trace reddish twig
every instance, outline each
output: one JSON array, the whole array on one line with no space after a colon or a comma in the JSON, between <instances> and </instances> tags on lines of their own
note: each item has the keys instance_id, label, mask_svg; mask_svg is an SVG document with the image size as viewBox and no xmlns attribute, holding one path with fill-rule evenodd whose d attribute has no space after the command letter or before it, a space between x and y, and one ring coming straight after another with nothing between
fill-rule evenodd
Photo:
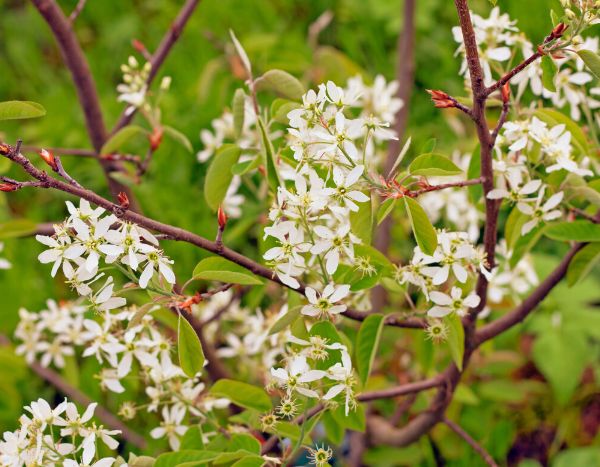
<instances>
[{"instance_id":1,"label":"reddish twig","mask_svg":"<svg viewBox=\"0 0 600 467\"><path fill-rule=\"evenodd\" d=\"M72 12L69 16L69 20L72 24L75 21L83 10L87 2L87 0L79 0L76 6Z\"/></svg>"},{"instance_id":2,"label":"reddish twig","mask_svg":"<svg viewBox=\"0 0 600 467\"><path fill-rule=\"evenodd\" d=\"M482 183L482 178L478 178L476 179L471 179L467 180L435 185L428 185L421 189L413 191L408 192L407 196L414 198L430 192L444 190L444 189L470 186L477 185Z\"/></svg>"}]
</instances>

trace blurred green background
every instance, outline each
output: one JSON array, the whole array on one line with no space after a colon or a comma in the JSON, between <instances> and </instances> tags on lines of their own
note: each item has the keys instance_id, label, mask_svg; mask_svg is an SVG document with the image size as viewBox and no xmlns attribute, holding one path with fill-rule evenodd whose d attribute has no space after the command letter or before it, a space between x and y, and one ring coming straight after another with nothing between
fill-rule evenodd
<instances>
[{"instance_id":1,"label":"blurred green background","mask_svg":"<svg viewBox=\"0 0 600 467\"><path fill-rule=\"evenodd\" d=\"M242 84L233 74L228 57L232 51L227 30L232 29L246 48L257 74L272 68L281 68L303 79L308 86L326 79L344 80L360 70L367 80L381 73L389 80L394 79L397 37L402 24L402 0L203 0L159 73L174 77L171 89L162 102L164 122L182 131L194 145L193 155L168 139L159 149L142 185L133 187L146 215L213 238L217 221L205 205L202 190L205 167L197 162L195 152L202 148L198 134L230 104L234 90ZM27 145L90 148L80 107L67 70L45 22L27 1L3 0L0 6L0 100L24 99L41 103L49 113L42 119L1 124L0 140L12 142L21 137ZM134 53L130 40L139 39L152 53L183 2L162 0L89 0L75 26L95 78L108 129L113 126L123 108L115 89L121 78L119 65ZM534 431L541 426L575 432L575 443L589 444L599 437L578 436L577 418L584 406L585 394L573 402L568 410L554 404L550 397L512 383L508 376L520 363L523 343L515 332L503 337L499 345L510 349L511 358L495 360L483 372L483 377L502 376L501 384L476 392L488 405L472 404L470 388L463 389L463 424L496 455L503 458L514 443L516 430L528 426ZM451 0L417 0L416 74L407 134L412 136L416 148L434 136L441 151L449 154L456 148L469 152L474 148L473 138L457 136L445 114L433 108L424 89L441 88L455 95L465 95L451 30L456 23L454 4ZM17 322L19 306L38 311L48 298L63 299L72 296L60 278L50 279L50 267L37 263L42 246L32 239L6 240L3 255L13 263L13 269L0 272L0 332L11 335ZM11 375L0 387L10 395L0 399L0 428L12 428L24 402L53 393L40 382L29 378L19 361L0 349L0 376ZM58 221L64 218L66 197L57 192L24 190L10 195L0 194L0 221L25 217L39 222ZM541 40L551 27L548 9L559 5L558 0L499 0L499 7L510 14L534 44ZM227 231L226 244L256 258L256 247L246 239L256 237L262 206L249 201L243 218ZM597 280L588 280L577 291L560 289L545 307L552 311L588 312L588 303L597 300ZM92 160L64 156L66 169L85 186L107 195L105 178L98 164ZM333 22L320 34L319 43L339 50L336 61L317 64L307 40L307 28L327 9L334 14ZM432 460L431 447L421 445L413 449L372 452L371 465L418 465L425 451ZM204 254L196 248L165 242L166 252L174 259L176 272L185 278ZM463 459L449 465L478 465L479 459L455 437L445 449ZM598 346L585 345L577 355L586 354L586 362L597 362ZM472 8L486 16L492 6L488 0L471 1ZM549 314L533 324L532 334L548 327ZM85 383L88 395L102 399L96 384ZM542 258L538 265L542 274L550 270L552 259ZM526 415L511 409L528 398ZM582 315L577 333L589 325L590 315ZM77 2L61 0L60 5L69 13ZM82 382L95 371L93 364L78 377ZM546 439L532 441L556 452L562 445L546 446ZM574 351L568 339L558 354ZM20 179L20 171L11 167L6 175ZM566 416L570 417L565 427L559 423ZM531 403L539 398L543 407Z\"/></svg>"}]
</instances>

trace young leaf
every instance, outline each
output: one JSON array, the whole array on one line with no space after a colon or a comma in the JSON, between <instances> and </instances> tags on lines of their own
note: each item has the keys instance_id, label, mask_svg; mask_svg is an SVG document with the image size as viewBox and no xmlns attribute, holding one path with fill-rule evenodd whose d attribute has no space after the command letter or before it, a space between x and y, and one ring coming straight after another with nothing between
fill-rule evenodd
<instances>
[{"instance_id":1,"label":"young leaf","mask_svg":"<svg viewBox=\"0 0 600 467\"><path fill-rule=\"evenodd\" d=\"M194 279L214 280L226 283L230 283L246 285L261 285L262 281L246 269L226 259L217 256L214 256L204 259L197 264L193 272Z\"/></svg>"},{"instance_id":2,"label":"young leaf","mask_svg":"<svg viewBox=\"0 0 600 467\"><path fill-rule=\"evenodd\" d=\"M436 232L423 208L415 201L411 198L405 196L403 198L410 221L415 239L418 245L425 254L432 255L437 247L438 242Z\"/></svg>"},{"instance_id":3,"label":"young leaf","mask_svg":"<svg viewBox=\"0 0 600 467\"><path fill-rule=\"evenodd\" d=\"M141 134L147 135L148 131L141 127L136 125L128 125L120 130L109 138L104 144L100 151L100 154L103 155L111 154L115 152L120 148L127 142L133 138Z\"/></svg>"},{"instance_id":4,"label":"young leaf","mask_svg":"<svg viewBox=\"0 0 600 467\"><path fill-rule=\"evenodd\" d=\"M282 70L276 69L271 69L255 80L255 88L257 91L264 90L270 90L286 98L294 100L301 100L305 92L304 86L302 84L299 80L290 74Z\"/></svg>"},{"instance_id":5,"label":"young leaf","mask_svg":"<svg viewBox=\"0 0 600 467\"><path fill-rule=\"evenodd\" d=\"M214 451L192 450L180 450L180 451L161 454L156 460L153 467L168 467L177 466L185 463L193 466L196 460L199 466L201 461L205 464L217 458L220 453Z\"/></svg>"},{"instance_id":6,"label":"young leaf","mask_svg":"<svg viewBox=\"0 0 600 467\"><path fill-rule=\"evenodd\" d=\"M359 377L363 387L366 385L373 362L378 349L380 339L384 323L384 316L380 314L372 314L367 317L362 324L358 332L356 346L356 360Z\"/></svg>"},{"instance_id":7,"label":"young leaf","mask_svg":"<svg viewBox=\"0 0 600 467\"><path fill-rule=\"evenodd\" d=\"M573 222L562 222L548 226L545 231L545 235L552 239L560 241L594 242L600 241L600 225L584 220L577 220Z\"/></svg>"},{"instance_id":8,"label":"young leaf","mask_svg":"<svg viewBox=\"0 0 600 467\"><path fill-rule=\"evenodd\" d=\"M569 288L585 278L593 268L600 260L600 243L590 243L577 252L570 263L567 272L567 281Z\"/></svg>"},{"instance_id":9,"label":"young leaf","mask_svg":"<svg viewBox=\"0 0 600 467\"><path fill-rule=\"evenodd\" d=\"M412 139L410 136L405 143L398 156L397 157L395 162L387 176L388 180L393 178L398 168L408 151L409 150Z\"/></svg>"},{"instance_id":10,"label":"young leaf","mask_svg":"<svg viewBox=\"0 0 600 467\"><path fill-rule=\"evenodd\" d=\"M442 155L433 153L427 153L419 156L413 160L408 169L411 175L434 176L454 176L462 173L462 170L457 166L448 158Z\"/></svg>"},{"instance_id":11,"label":"young leaf","mask_svg":"<svg viewBox=\"0 0 600 467\"><path fill-rule=\"evenodd\" d=\"M301 107L300 103L287 99L278 98L273 101L270 111L271 117L274 121L286 125L289 123L288 113L293 110Z\"/></svg>"},{"instance_id":12,"label":"young leaf","mask_svg":"<svg viewBox=\"0 0 600 467\"><path fill-rule=\"evenodd\" d=\"M464 350L464 329L460 318L456 313L452 313L445 318L446 323L448 326L448 333L447 342L453 360L458 369L462 371Z\"/></svg>"},{"instance_id":13,"label":"young leaf","mask_svg":"<svg viewBox=\"0 0 600 467\"><path fill-rule=\"evenodd\" d=\"M232 30L230 30L230 36L231 38L237 53L241 60L248 74L248 77L251 77L252 74L251 63L246 52Z\"/></svg>"},{"instance_id":14,"label":"young leaf","mask_svg":"<svg viewBox=\"0 0 600 467\"><path fill-rule=\"evenodd\" d=\"M265 162L265 166L267 170L267 177L270 188L273 194L276 194L279 186L283 186L283 183L279 175L275 158L276 157L273 146L270 140L265 125L260 117L258 121L259 128L261 135L262 144L264 152Z\"/></svg>"},{"instance_id":15,"label":"young leaf","mask_svg":"<svg viewBox=\"0 0 600 467\"><path fill-rule=\"evenodd\" d=\"M220 379L211 388L209 392L214 395L220 396L228 399L238 406L259 411L260 412L266 412L270 410L272 406L271 401L267 393L261 388L242 382L229 379Z\"/></svg>"},{"instance_id":16,"label":"young leaf","mask_svg":"<svg viewBox=\"0 0 600 467\"><path fill-rule=\"evenodd\" d=\"M240 147L230 144L226 144L221 147L215 155L207 171L204 189L204 193L207 204L212 210L216 211L223 201L233 178L232 168L238 161L241 151Z\"/></svg>"},{"instance_id":17,"label":"young leaf","mask_svg":"<svg viewBox=\"0 0 600 467\"><path fill-rule=\"evenodd\" d=\"M577 52L580 57L588 68L594 75L595 77L600 79L600 57L595 53L589 50L581 50Z\"/></svg>"},{"instance_id":18,"label":"young leaf","mask_svg":"<svg viewBox=\"0 0 600 467\"><path fill-rule=\"evenodd\" d=\"M377 212L377 226L379 226L392 211L396 203L397 199L392 198L388 198L382 203L380 205Z\"/></svg>"},{"instance_id":19,"label":"young leaf","mask_svg":"<svg viewBox=\"0 0 600 467\"><path fill-rule=\"evenodd\" d=\"M554 83L554 78L557 72L558 72L558 68L553 59L549 55L544 55L541 60L542 74L542 82L545 89L552 92L556 92L556 87Z\"/></svg>"},{"instance_id":20,"label":"young leaf","mask_svg":"<svg viewBox=\"0 0 600 467\"><path fill-rule=\"evenodd\" d=\"M288 327L295 322L298 317L300 316L301 306L298 306L293 308L275 322L269 331L269 335L275 334L282 331Z\"/></svg>"},{"instance_id":21,"label":"young leaf","mask_svg":"<svg viewBox=\"0 0 600 467\"><path fill-rule=\"evenodd\" d=\"M5 120L35 118L46 115L46 111L42 105L31 101L18 101L10 101L0 102L0 121Z\"/></svg>"},{"instance_id":22,"label":"young leaf","mask_svg":"<svg viewBox=\"0 0 600 467\"><path fill-rule=\"evenodd\" d=\"M180 315L178 322L178 347L179 363L181 368L188 377L192 378L202 370L205 361L205 357L202 348L201 344L197 335L190 323Z\"/></svg>"},{"instance_id":23,"label":"young leaf","mask_svg":"<svg viewBox=\"0 0 600 467\"><path fill-rule=\"evenodd\" d=\"M245 107L246 95L242 89L238 88L235 92L232 105L234 122L234 126L235 138L238 139L242 132L244 124L245 116Z\"/></svg>"},{"instance_id":24,"label":"young leaf","mask_svg":"<svg viewBox=\"0 0 600 467\"><path fill-rule=\"evenodd\" d=\"M425 153L432 153L434 150L437 144L437 140L436 138L432 138L428 140L427 140L425 144L421 147L420 153L424 154Z\"/></svg>"},{"instance_id":25,"label":"young leaf","mask_svg":"<svg viewBox=\"0 0 600 467\"><path fill-rule=\"evenodd\" d=\"M185 148L188 152L192 153L193 149L192 145L189 139L182 133L176 129L170 126L163 126L162 128L165 134Z\"/></svg>"},{"instance_id":26,"label":"young leaf","mask_svg":"<svg viewBox=\"0 0 600 467\"><path fill-rule=\"evenodd\" d=\"M480 145L478 144L475 149L472 153L467 171L467 178L472 179L479 178L481 174L481 166ZM468 187L469 196L471 200L476 205L483 196L483 188L481 184L477 184Z\"/></svg>"},{"instance_id":27,"label":"young leaf","mask_svg":"<svg viewBox=\"0 0 600 467\"><path fill-rule=\"evenodd\" d=\"M371 244L373 227L373 222L372 201L370 198L368 202L359 203L359 211L350 211L350 222L353 233L361 239L363 243L368 245Z\"/></svg>"}]
</instances>

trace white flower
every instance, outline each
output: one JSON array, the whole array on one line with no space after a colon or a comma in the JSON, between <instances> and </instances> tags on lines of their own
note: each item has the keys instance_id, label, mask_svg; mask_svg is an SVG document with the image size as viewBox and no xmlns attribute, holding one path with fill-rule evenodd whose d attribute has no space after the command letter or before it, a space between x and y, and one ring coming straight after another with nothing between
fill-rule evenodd
<instances>
[{"instance_id":1,"label":"white flower","mask_svg":"<svg viewBox=\"0 0 600 467\"><path fill-rule=\"evenodd\" d=\"M345 404L345 415L347 416L352 403L353 391L352 363L350 356L344 348L341 353L342 362L331 366L327 371L327 378L340 382L339 383L331 387L323 397L324 400L331 400L343 391L346 391Z\"/></svg>"},{"instance_id":2,"label":"white flower","mask_svg":"<svg viewBox=\"0 0 600 467\"><path fill-rule=\"evenodd\" d=\"M150 432L150 436L155 439L158 439L167 436L171 449L175 451L179 450L180 442L179 437L184 435L187 430L187 426L181 423L186 413L186 408L174 405L170 410L166 407L163 408L162 413L162 420L159 427L155 428Z\"/></svg>"},{"instance_id":3,"label":"white flower","mask_svg":"<svg viewBox=\"0 0 600 467\"><path fill-rule=\"evenodd\" d=\"M363 193L357 190L353 190L352 188L360 178L364 171L364 166L358 165L351 170L350 172L346 173L338 166L333 168L333 178L336 188L333 196L343 205L347 206L352 211L357 211L360 209L354 202L364 202L369 201L369 197Z\"/></svg>"},{"instance_id":4,"label":"white flower","mask_svg":"<svg viewBox=\"0 0 600 467\"><path fill-rule=\"evenodd\" d=\"M360 239L350 232L350 222L341 225L334 231L324 226L320 225L314 227L314 233L322 239L316 241L310 252L317 255L325 252L326 267L327 273L332 274L336 271L339 265L341 255L343 254L352 261L354 258L354 251L353 244L361 243Z\"/></svg>"},{"instance_id":5,"label":"white flower","mask_svg":"<svg viewBox=\"0 0 600 467\"><path fill-rule=\"evenodd\" d=\"M88 297L92 307L99 311L107 311L121 307L126 304L126 298L113 296L113 291L114 287L113 278L109 276L103 286L97 293L93 294Z\"/></svg>"},{"instance_id":6,"label":"white flower","mask_svg":"<svg viewBox=\"0 0 600 467\"><path fill-rule=\"evenodd\" d=\"M553 195L542 205L544 196L545 188L542 188L535 202L535 205L527 204L523 202L517 204L518 209L525 214L532 217L532 219L524 224L521 230L521 234L525 235L531 231L535 227L542 222L550 221L559 218L562 214L561 209L555 209L561 202L564 196L564 192L560 192Z\"/></svg>"},{"instance_id":7,"label":"white flower","mask_svg":"<svg viewBox=\"0 0 600 467\"><path fill-rule=\"evenodd\" d=\"M326 373L321 370L311 370L308 364L305 356L295 356L290 361L287 368L271 368L271 375L274 377L278 384L286 388L289 396L294 390L305 396L314 398L318 397L318 393L311 389L305 387L306 383L317 381L325 377Z\"/></svg>"},{"instance_id":8,"label":"white flower","mask_svg":"<svg viewBox=\"0 0 600 467\"><path fill-rule=\"evenodd\" d=\"M457 287L453 287L450 295L437 291L433 291L429 294L431 301L437 304L428 311L428 316L436 318L441 318L453 312L460 316L465 316L468 312L468 308L473 308L479 305L480 301L480 297L473 293L464 298L462 296L462 290Z\"/></svg>"},{"instance_id":9,"label":"white flower","mask_svg":"<svg viewBox=\"0 0 600 467\"><path fill-rule=\"evenodd\" d=\"M310 303L302 308L301 313L308 316L313 316L324 317L342 313L347 309L347 305L336 304L347 296L350 291L350 285L340 285L336 287L333 283L329 283L323 291L320 297L317 296L317 292L312 287L306 287L305 294Z\"/></svg>"},{"instance_id":10,"label":"white flower","mask_svg":"<svg viewBox=\"0 0 600 467\"><path fill-rule=\"evenodd\" d=\"M488 199L501 199L506 198L514 203L520 201L539 190L542 184L542 180L532 180L523 184L523 183L520 171L512 170L507 172L507 188L498 188L490 191L487 196Z\"/></svg>"},{"instance_id":11,"label":"white flower","mask_svg":"<svg viewBox=\"0 0 600 467\"><path fill-rule=\"evenodd\" d=\"M147 259L147 263L139 279L139 284L141 288L146 288L153 275L157 269L167 282L171 284L175 284L176 280L175 276L170 266L173 262L173 261L163 256L157 251L153 251L148 254Z\"/></svg>"}]
</instances>

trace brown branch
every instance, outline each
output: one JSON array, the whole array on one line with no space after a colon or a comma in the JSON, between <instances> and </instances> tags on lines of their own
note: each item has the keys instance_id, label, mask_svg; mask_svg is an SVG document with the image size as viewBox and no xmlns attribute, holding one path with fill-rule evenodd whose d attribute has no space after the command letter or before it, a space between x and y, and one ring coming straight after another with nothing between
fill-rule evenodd
<instances>
[{"instance_id":1,"label":"brown branch","mask_svg":"<svg viewBox=\"0 0 600 467\"><path fill-rule=\"evenodd\" d=\"M491 138L492 145L495 145L498 136L501 130L506 122L510 108L510 101L507 99L503 101L502 110L497 124L492 133Z\"/></svg>"},{"instance_id":2,"label":"brown branch","mask_svg":"<svg viewBox=\"0 0 600 467\"><path fill-rule=\"evenodd\" d=\"M494 460L490 454L479 444L465 431L457 424L444 416L443 422L455 433L459 436L471 446L475 452L479 454L487 465L491 467L498 467L498 464Z\"/></svg>"},{"instance_id":3,"label":"brown branch","mask_svg":"<svg viewBox=\"0 0 600 467\"><path fill-rule=\"evenodd\" d=\"M50 28L56 40L65 63L71 74L84 115L88 134L97 156L107 138L107 133L94 80L85 56L78 41L70 21L64 14L59 5L53 0L31 0ZM111 173L121 171L121 164L115 162L99 159L101 165L105 173L111 193L115 197L121 192L125 192L132 203L132 208L138 210L137 204L131 190L111 177Z\"/></svg>"},{"instance_id":4,"label":"brown branch","mask_svg":"<svg viewBox=\"0 0 600 467\"><path fill-rule=\"evenodd\" d=\"M71 385L62 378L60 374L49 368L47 368L36 362L32 362L29 366L38 376L54 387L57 391L83 406L87 406L93 402L89 397ZM132 445L140 449L145 449L146 443L144 437L129 428L119 419L103 406L98 405L93 415L96 417L109 428L122 431L119 436ZM4 335L0 334L0 345L11 345L10 339Z\"/></svg>"},{"instance_id":5,"label":"brown branch","mask_svg":"<svg viewBox=\"0 0 600 467\"><path fill-rule=\"evenodd\" d=\"M469 179L467 180L435 185L429 185L419 190L411 191L406 195L410 197L414 198L430 192L444 190L444 189L462 187L477 185L482 183L482 178L478 178L476 179Z\"/></svg>"},{"instance_id":6,"label":"brown branch","mask_svg":"<svg viewBox=\"0 0 600 467\"><path fill-rule=\"evenodd\" d=\"M96 156L95 151L87 149L69 148L42 148L37 146L23 145L22 148L25 151L37 152L39 153L42 149L46 149L52 153L61 155L66 156L75 156L82 157L95 158Z\"/></svg>"},{"instance_id":7,"label":"brown branch","mask_svg":"<svg viewBox=\"0 0 600 467\"><path fill-rule=\"evenodd\" d=\"M543 54L538 51L532 55L507 73L495 83L486 89L485 89L484 93L486 97L490 95L494 92L500 90L501 87L526 68L531 64L543 56Z\"/></svg>"},{"instance_id":8,"label":"brown branch","mask_svg":"<svg viewBox=\"0 0 600 467\"><path fill-rule=\"evenodd\" d=\"M151 69L146 83L148 88L153 81L163 63L180 36L185 26L201 0L187 0L180 10L178 15L169 28L152 57L150 61L151 65ZM128 113L126 108L122 113L110 134L113 134L129 124L132 120L137 110Z\"/></svg>"}]
</instances>

